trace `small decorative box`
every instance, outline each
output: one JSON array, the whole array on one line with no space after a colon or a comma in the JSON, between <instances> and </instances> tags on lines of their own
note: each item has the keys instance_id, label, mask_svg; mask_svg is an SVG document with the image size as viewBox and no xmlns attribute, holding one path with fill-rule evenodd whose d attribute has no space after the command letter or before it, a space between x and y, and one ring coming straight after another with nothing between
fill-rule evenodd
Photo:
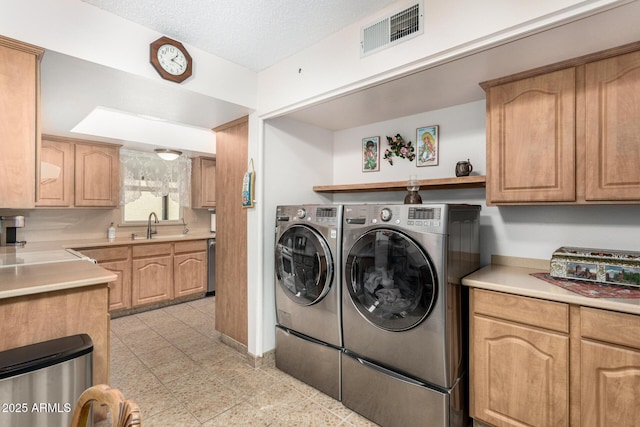
<instances>
[{"instance_id":1,"label":"small decorative box","mask_svg":"<svg viewBox=\"0 0 640 427\"><path fill-rule=\"evenodd\" d=\"M551 261L551 276L557 278L571 279L640 287L640 252L568 247L561 247L554 252Z\"/></svg>"}]
</instances>

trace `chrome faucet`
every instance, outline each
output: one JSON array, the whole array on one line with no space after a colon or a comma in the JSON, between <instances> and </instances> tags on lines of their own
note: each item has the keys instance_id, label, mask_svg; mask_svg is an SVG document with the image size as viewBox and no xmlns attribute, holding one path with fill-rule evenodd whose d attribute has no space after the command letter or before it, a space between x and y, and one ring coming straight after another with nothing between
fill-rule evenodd
<instances>
[{"instance_id":1,"label":"chrome faucet","mask_svg":"<svg viewBox=\"0 0 640 427\"><path fill-rule=\"evenodd\" d=\"M155 218L154 223L157 224L159 223L157 216L155 212L151 212L148 218L147 233L147 239L151 239L153 234L157 234L157 227L155 227L152 231L151 224L151 220L152 216Z\"/></svg>"}]
</instances>

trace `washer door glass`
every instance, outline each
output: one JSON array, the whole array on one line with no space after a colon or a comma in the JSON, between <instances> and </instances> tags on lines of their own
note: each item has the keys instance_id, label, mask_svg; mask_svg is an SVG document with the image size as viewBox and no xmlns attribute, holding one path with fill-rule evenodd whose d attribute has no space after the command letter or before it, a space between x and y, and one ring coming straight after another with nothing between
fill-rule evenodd
<instances>
[{"instance_id":1,"label":"washer door glass","mask_svg":"<svg viewBox=\"0 0 640 427\"><path fill-rule=\"evenodd\" d=\"M346 284L351 300L360 313L371 323L383 329L391 331L402 331L412 328L428 316L434 304L437 291L437 283L434 269L428 255L409 237L399 232L388 229L376 229L368 232L359 238L350 250L345 263L345 272Z\"/></svg>"},{"instance_id":2,"label":"washer door glass","mask_svg":"<svg viewBox=\"0 0 640 427\"><path fill-rule=\"evenodd\" d=\"M333 261L326 241L319 233L308 227L301 225L294 225L285 231L280 237L277 243L275 252L276 260L276 274L278 283L286 295L295 302L301 305L311 305L321 300L330 290L333 274Z\"/></svg>"}]
</instances>

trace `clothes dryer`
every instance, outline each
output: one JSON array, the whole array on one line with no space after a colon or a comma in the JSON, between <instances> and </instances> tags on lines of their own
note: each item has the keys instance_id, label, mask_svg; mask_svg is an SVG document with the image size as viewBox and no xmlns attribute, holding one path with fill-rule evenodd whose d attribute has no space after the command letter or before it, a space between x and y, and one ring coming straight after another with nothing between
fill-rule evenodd
<instances>
[{"instance_id":1,"label":"clothes dryer","mask_svg":"<svg viewBox=\"0 0 640 427\"><path fill-rule=\"evenodd\" d=\"M383 426L429 425L434 426L464 426L467 418L465 374L466 324L465 291L460 282L463 276L479 268L479 206L442 204L426 205L345 205L344 210L343 241L343 315L342 400L344 405Z\"/></svg>"},{"instance_id":2,"label":"clothes dryer","mask_svg":"<svg viewBox=\"0 0 640 427\"><path fill-rule=\"evenodd\" d=\"M336 399L340 400L340 355L342 347L341 316L341 253L342 205L297 205L293 206L278 206L276 214L275 278L276 328L276 367L286 372Z\"/></svg>"}]
</instances>

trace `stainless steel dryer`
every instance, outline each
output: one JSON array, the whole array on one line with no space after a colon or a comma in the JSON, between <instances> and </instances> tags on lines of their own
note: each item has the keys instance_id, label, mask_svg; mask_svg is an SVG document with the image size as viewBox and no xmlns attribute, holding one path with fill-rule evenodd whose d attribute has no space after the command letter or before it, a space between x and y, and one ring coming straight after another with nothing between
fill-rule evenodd
<instances>
[{"instance_id":1,"label":"stainless steel dryer","mask_svg":"<svg viewBox=\"0 0 640 427\"><path fill-rule=\"evenodd\" d=\"M340 285L342 205L297 205L297 206L277 206L276 222L275 270L276 274L275 295L277 321L275 358L277 367L332 397L340 401L340 356L342 345L341 320L341 289Z\"/></svg>"},{"instance_id":2,"label":"stainless steel dryer","mask_svg":"<svg viewBox=\"0 0 640 427\"><path fill-rule=\"evenodd\" d=\"M344 352L342 360L342 400L344 405L383 426L427 425L432 426L464 426L467 418L465 347L466 315L464 291L459 279L480 267L479 246L479 206L434 204L430 205L345 205L344 210L343 239L343 328Z\"/></svg>"}]
</instances>

